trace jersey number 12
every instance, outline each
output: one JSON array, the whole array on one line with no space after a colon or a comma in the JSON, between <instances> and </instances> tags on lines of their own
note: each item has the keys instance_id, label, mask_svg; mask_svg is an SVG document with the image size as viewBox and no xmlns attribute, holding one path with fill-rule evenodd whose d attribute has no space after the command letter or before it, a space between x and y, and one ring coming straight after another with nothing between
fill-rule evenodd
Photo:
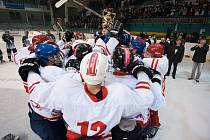
<instances>
[{"instance_id":1,"label":"jersey number 12","mask_svg":"<svg viewBox=\"0 0 210 140\"><path fill-rule=\"evenodd\" d=\"M107 126L103 122L99 121L95 122L91 124L88 123L90 122L87 121L82 122L76 123L78 124L76 125L81 127L81 135L83 136L87 136L88 130L89 125L91 125L90 128L90 130L94 131L98 131L97 133L92 136L93 137L98 137L103 135L103 133Z\"/></svg>"}]
</instances>

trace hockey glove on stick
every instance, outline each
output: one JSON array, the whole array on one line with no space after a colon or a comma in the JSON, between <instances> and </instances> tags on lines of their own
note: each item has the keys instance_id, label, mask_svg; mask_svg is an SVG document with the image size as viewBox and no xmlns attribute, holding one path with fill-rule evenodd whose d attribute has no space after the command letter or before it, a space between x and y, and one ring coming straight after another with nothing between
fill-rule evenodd
<instances>
[{"instance_id":1,"label":"hockey glove on stick","mask_svg":"<svg viewBox=\"0 0 210 140\"><path fill-rule=\"evenodd\" d=\"M32 71L38 74L40 74L39 67L40 65L38 59L34 58L27 58L29 59L25 59L23 62L23 63L19 68L18 72L21 78L24 82L27 82L28 74L31 70Z\"/></svg>"}]
</instances>

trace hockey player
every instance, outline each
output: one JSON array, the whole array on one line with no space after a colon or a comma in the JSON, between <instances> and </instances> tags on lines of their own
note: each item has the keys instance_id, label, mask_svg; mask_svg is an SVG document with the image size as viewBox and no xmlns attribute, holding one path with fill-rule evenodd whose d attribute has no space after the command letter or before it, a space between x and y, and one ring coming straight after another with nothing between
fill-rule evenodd
<instances>
[{"instance_id":1,"label":"hockey player","mask_svg":"<svg viewBox=\"0 0 210 140\"><path fill-rule=\"evenodd\" d=\"M141 58L143 53L144 53L146 46L146 45L145 41L141 38L137 36L133 36L133 39L131 41L131 43L130 43L133 48L133 53L135 56L136 57L139 59L140 58Z\"/></svg>"},{"instance_id":2,"label":"hockey player","mask_svg":"<svg viewBox=\"0 0 210 140\"><path fill-rule=\"evenodd\" d=\"M29 36L28 38L29 33L30 32L26 31L23 33L25 34L22 38L23 47L29 46L31 44L29 40Z\"/></svg>"},{"instance_id":3,"label":"hockey player","mask_svg":"<svg viewBox=\"0 0 210 140\"><path fill-rule=\"evenodd\" d=\"M80 67L80 63L84 56L91 52L92 52L92 48L89 44L83 43L78 43L80 44L76 44L73 48L73 52L72 56L68 57L70 58L66 60L67 62L65 64L65 69L70 72L70 71L73 72L78 72Z\"/></svg>"},{"instance_id":4,"label":"hockey player","mask_svg":"<svg viewBox=\"0 0 210 140\"><path fill-rule=\"evenodd\" d=\"M63 113L63 117L68 127L67 136L69 140L80 138L89 137L98 139L101 138L106 138L110 130L116 125L117 125L122 117L131 118L137 116L144 110L150 106L153 100L153 95L149 89L149 85L146 84L147 88L137 88L136 90L132 90L126 86L117 83L106 86L102 86L106 74L107 60L106 56L102 55L103 54L93 52L86 55L82 60L80 67L80 72L84 83L72 79L72 77L67 74L60 78L53 87L52 92L48 98L48 103L44 104L40 104L41 109L43 105L48 105L51 111L53 110L57 112L60 111ZM149 81L148 75L148 69L141 66L136 66L133 70L133 74L137 77L141 77L137 82L145 81L145 82ZM41 78L38 74L34 73L37 77ZM35 80L39 81L44 82L44 81L37 79ZM38 91L38 88L34 89ZM137 94L139 92L142 94ZM114 87L118 87L117 89Z\"/></svg>"},{"instance_id":5,"label":"hockey player","mask_svg":"<svg viewBox=\"0 0 210 140\"><path fill-rule=\"evenodd\" d=\"M136 85L137 81L137 79L133 77L130 73L131 68L132 69L134 62L134 56L132 53L132 49L124 45L118 45L115 49L112 57L114 70L111 74L107 74L106 80L106 84L109 84L115 82L119 82L127 86L132 89L135 89L137 85L139 89L140 88L148 88L146 87L148 86L144 87L146 85L150 85L150 80L148 83L144 83L144 80L143 82ZM147 136L143 136L143 133L145 129L146 131L148 124L149 126L149 112L147 107L138 117L139 118L127 119L122 119L118 125L112 129L112 139L118 140L125 139L142 139ZM137 122L136 120L138 120L138 124Z\"/></svg>"},{"instance_id":6,"label":"hockey player","mask_svg":"<svg viewBox=\"0 0 210 140\"><path fill-rule=\"evenodd\" d=\"M58 45L61 50L65 48L66 48L65 45L70 46L68 45L73 43L72 39L74 38L74 33L70 31L66 31L64 34L64 35L61 40L60 39L57 43Z\"/></svg>"},{"instance_id":7,"label":"hockey player","mask_svg":"<svg viewBox=\"0 0 210 140\"><path fill-rule=\"evenodd\" d=\"M14 44L14 38L12 35L11 36L9 31L5 31L5 32L2 37L3 40L6 44L8 58L10 62L13 62L11 57L12 53L12 51L14 55L17 51Z\"/></svg>"},{"instance_id":8,"label":"hockey player","mask_svg":"<svg viewBox=\"0 0 210 140\"><path fill-rule=\"evenodd\" d=\"M121 46L119 45L115 50L112 57L113 61L113 66L115 69L113 73L108 75L106 79L106 84L109 84L110 80L112 82L120 82L124 84L133 89L135 88L136 79L130 75L129 71L131 69L135 59L132 53L133 52L131 48L125 46ZM145 109L144 113L143 113L137 118L132 118L135 120L124 120L126 119L121 120L120 124L117 126L112 130L113 138L117 140L118 139L137 139L137 136L146 137L151 134L150 121L150 114L149 109ZM154 90L158 92L152 92L154 96L162 96L162 90L161 86L156 79L156 76L153 76L151 81L147 83L143 83L143 85L138 87L143 88L145 88L144 84L145 85L149 84L152 90L153 91ZM153 101L154 104L162 104L162 98L155 98L156 101ZM134 133L139 134L137 135L133 135ZM137 64L140 62L136 62Z\"/></svg>"},{"instance_id":9,"label":"hockey player","mask_svg":"<svg viewBox=\"0 0 210 140\"><path fill-rule=\"evenodd\" d=\"M79 32L75 32L74 35L76 40L86 40L86 38L84 34L85 33Z\"/></svg>"},{"instance_id":10,"label":"hockey player","mask_svg":"<svg viewBox=\"0 0 210 140\"><path fill-rule=\"evenodd\" d=\"M156 134L158 130L160 125L159 120L158 111L161 107L165 105L165 100L164 96L165 88L165 81L164 76L167 72L168 68L168 61L167 57L163 55L164 53L164 49L162 45L155 43L157 44L152 44L149 46L148 47L144 55L144 57L142 61L144 64L152 69L153 69L154 75L154 77L152 81L153 85L151 89L155 96L155 99L152 105L150 110L150 114L152 125L153 127L151 132L148 136L151 138L153 138Z\"/></svg>"},{"instance_id":11,"label":"hockey player","mask_svg":"<svg viewBox=\"0 0 210 140\"><path fill-rule=\"evenodd\" d=\"M48 70L52 67L56 68L57 66L58 68L57 73L58 76L63 75L62 71L63 70L58 67L61 67L62 62L60 58L61 54L60 56L61 51L59 50L58 46L50 44L38 44L35 49L36 58L31 58L25 59L19 69L19 74L24 82L24 86L26 90L26 91L29 95L29 104L30 112L29 110L30 123L32 130L44 140L65 140L66 138L65 133L66 135L66 129L62 118L62 114L60 112L52 111L45 107L43 104L45 104L47 99L51 92L51 88L50 87L54 84L52 81L56 80L54 79L48 80L51 78L47 77L49 79L41 78L35 74L40 73L40 69L47 69L47 72L51 72ZM57 77L56 77L56 73L51 73L54 77L59 78ZM48 87L45 84L51 82ZM42 68L39 68L41 64ZM29 72L32 71L34 72Z\"/></svg>"},{"instance_id":12,"label":"hockey player","mask_svg":"<svg viewBox=\"0 0 210 140\"><path fill-rule=\"evenodd\" d=\"M153 101L153 96L149 89L149 84L147 88L138 88L134 91L125 86L118 83L107 85L109 86L102 86L106 73L106 68L108 63L105 55L98 53L94 52L86 55L83 59L80 66L80 70L81 76L84 80L84 84L80 82L76 81L71 78L67 76L63 77L57 81L55 86L49 99L49 105L51 109L60 110L62 111L64 119L68 126L67 137L72 140L73 139L88 137L90 137L98 139L102 138L106 138L112 128L119 122L122 117L129 118L133 116L138 116L144 109L149 107L151 102ZM146 81L150 81L146 73L147 69L140 66L136 66L133 70L133 74L138 77L142 78L137 80L139 82L143 80ZM141 94L137 94L136 92L141 92Z\"/></svg>"},{"instance_id":13,"label":"hockey player","mask_svg":"<svg viewBox=\"0 0 210 140\"><path fill-rule=\"evenodd\" d=\"M33 36L31 41L31 45L28 46L20 49L14 56L14 59L15 63L19 65L19 67L22 63L24 59L31 57L33 57L33 54L32 54L35 50L36 46L41 43L44 43L49 42L49 38L45 35L35 35L37 36Z\"/></svg>"}]
</instances>

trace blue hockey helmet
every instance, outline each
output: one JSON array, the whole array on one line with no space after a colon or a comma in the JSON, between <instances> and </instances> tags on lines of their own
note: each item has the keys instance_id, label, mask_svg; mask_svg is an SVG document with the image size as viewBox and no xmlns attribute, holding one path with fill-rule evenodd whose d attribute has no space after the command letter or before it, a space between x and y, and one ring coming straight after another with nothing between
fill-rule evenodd
<instances>
[{"instance_id":1,"label":"blue hockey helmet","mask_svg":"<svg viewBox=\"0 0 210 140\"><path fill-rule=\"evenodd\" d=\"M61 52L59 48L55 45L51 44L39 44L36 46L35 53L36 57L40 60L43 65L48 65L49 59L51 57L53 57L61 54L59 53Z\"/></svg>"},{"instance_id":2,"label":"blue hockey helmet","mask_svg":"<svg viewBox=\"0 0 210 140\"><path fill-rule=\"evenodd\" d=\"M144 50L146 46L146 44L144 40L143 39L139 39L137 36L137 38L131 41L131 46L135 49L137 50L137 54L141 56L144 51Z\"/></svg>"},{"instance_id":3,"label":"blue hockey helmet","mask_svg":"<svg viewBox=\"0 0 210 140\"><path fill-rule=\"evenodd\" d=\"M118 35L118 41L121 43L119 44L125 45L129 45L132 39L132 36L129 34L120 34L122 35Z\"/></svg>"}]
</instances>

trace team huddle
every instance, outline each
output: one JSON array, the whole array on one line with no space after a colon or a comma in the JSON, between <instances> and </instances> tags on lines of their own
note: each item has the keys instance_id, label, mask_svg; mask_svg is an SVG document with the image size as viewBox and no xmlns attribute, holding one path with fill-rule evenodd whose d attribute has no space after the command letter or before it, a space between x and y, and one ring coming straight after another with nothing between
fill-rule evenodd
<instances>
[{"instance_id":1,"label":"team huddle","mask_svg":"<svg viewBox=\"0 0 210 140\"><path fill-rule=\"evenodd\" d=\"M139 37L128 34L113 35L104 29L100 32L97 32L94 39L85 39L85 35L81 33L66 32L61 40L56 43L50 38L45 35L36 35L32 37L31 44L23 48L16 53L14 57L16 63L20 66L18 71L23 82L25 90L29 95L29 99L28 103L29 109L30 124L32 129L41 139L46 140L105 140L107 139L120 140L126 139L131 140L143 140L147 138L153 138L156 134L160 126L159 119L158 110L165 105L165 81L164 76L167 72L168 68L168 61L167 57L163 55L164 51L164 47L159 44L146 45L145 41Z\"/></svg>"}]
</instances>

